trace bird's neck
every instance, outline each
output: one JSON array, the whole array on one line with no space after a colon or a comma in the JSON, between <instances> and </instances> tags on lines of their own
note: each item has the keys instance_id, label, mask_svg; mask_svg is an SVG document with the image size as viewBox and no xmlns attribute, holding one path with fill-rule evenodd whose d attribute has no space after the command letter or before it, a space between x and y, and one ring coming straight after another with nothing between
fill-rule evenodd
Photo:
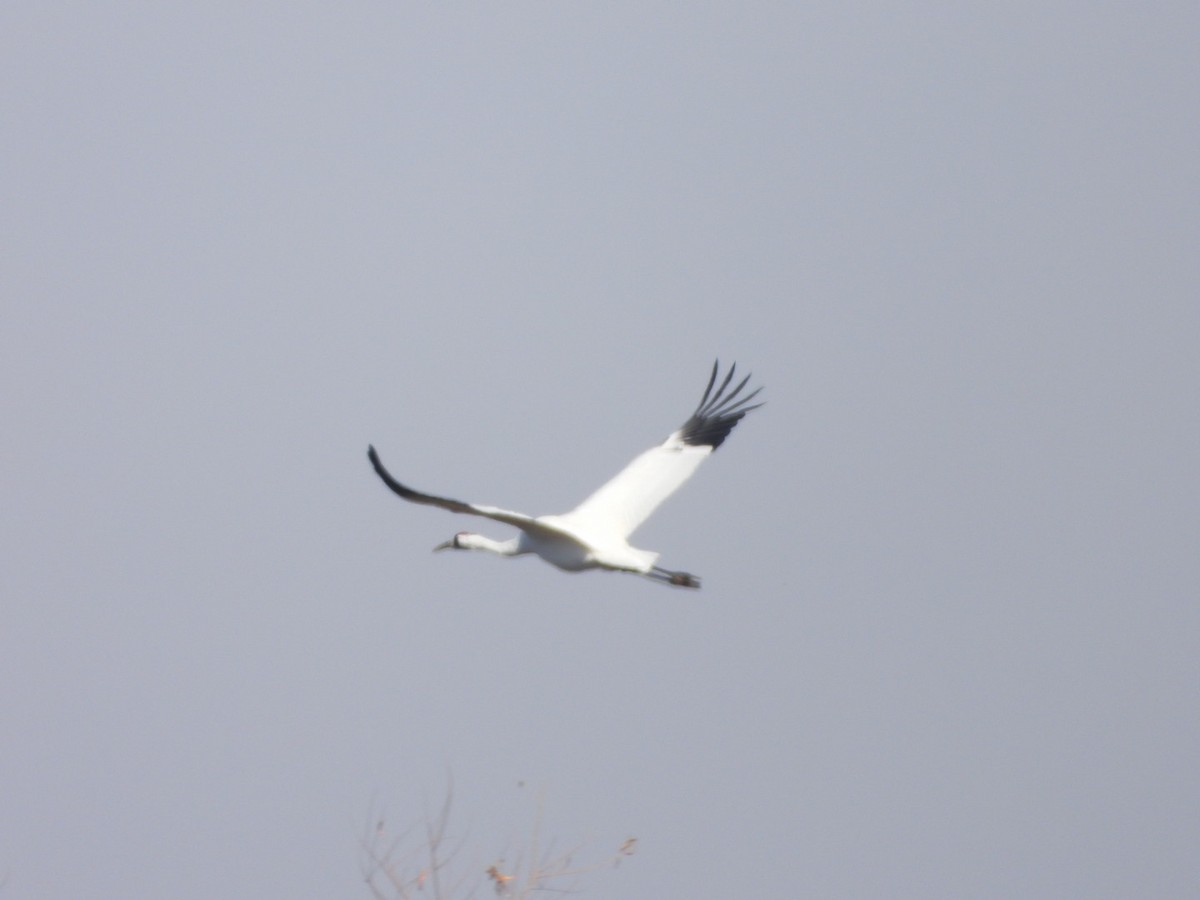
<instances>
[{"instance_id":1,"label":"bird's neck","mask_svg":"<svg viewBox=\"0 0 1200 900\"><path fill-rule=\"evenodd\" d=\"M459 536L459 546L465 549L484 551L503 556L514 556L522 552L519 548L519 538L514 538L502 541L495 540L478 534L465 534Z\"/></svg>"}]
</instances>

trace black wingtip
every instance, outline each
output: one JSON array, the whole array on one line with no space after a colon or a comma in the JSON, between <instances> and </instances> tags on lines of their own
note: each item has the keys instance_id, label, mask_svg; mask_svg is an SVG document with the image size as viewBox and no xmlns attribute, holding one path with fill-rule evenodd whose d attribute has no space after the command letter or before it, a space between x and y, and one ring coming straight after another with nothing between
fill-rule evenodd
<instances>
[{"instance_id":1,"label":"black wingtip","mask_svg":"<svg viewBox=\"0 0 1200 900\"><path fill-rule=\"evenodd\" d=\"M369 445L367 456L374 470L380 479L394 492L407 499L415 492L400 483L387 471L373 445Z\"/></svg>"},{"instance_id":2,"label":"black wingtip","mask_svg":"<svg viewBox=\"0 0 1200 900\"><path fill-rule=\"evenodd\" d=\"M719 359L714 365L709 381L701 400L694 413L680 430L682 441L693 446L710 446L715 450L723 443L737 423L749 412L760 407L762 403L746 406L763 388L757 388L746 395L740 396L751 377L748 373L732 390L726 393L736 371L736 361L731 366L714 394L713 387L718 381Z\"/></svg>"}]
</instances>

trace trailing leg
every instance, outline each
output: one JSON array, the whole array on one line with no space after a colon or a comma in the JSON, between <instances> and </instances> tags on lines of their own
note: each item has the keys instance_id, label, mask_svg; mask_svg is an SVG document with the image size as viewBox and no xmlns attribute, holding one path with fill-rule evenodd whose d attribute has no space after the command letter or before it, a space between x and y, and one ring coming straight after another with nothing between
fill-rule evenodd
<instances>
[{"instance_id":1,"label":"trailing leg","mask_svg":"<svg viewBox=\"0 0 1200 900\"><path fill-rule=\"evenodd\" d=\"M676 586L694 588L700 588L699 577L685 572L667 570L656 566L646 576Z\"/></svg>"}]
</instances>

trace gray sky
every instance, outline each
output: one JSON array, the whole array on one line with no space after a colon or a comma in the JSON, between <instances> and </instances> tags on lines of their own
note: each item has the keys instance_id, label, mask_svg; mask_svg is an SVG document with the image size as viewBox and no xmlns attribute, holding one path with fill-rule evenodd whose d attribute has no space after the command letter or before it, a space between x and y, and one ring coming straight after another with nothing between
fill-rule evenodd
<instances>
[{"instance_id":1,"label":"gray sky","mask_svg":"<svg viewBox=\"0 0 1200 900\"><path fill-rule=\"evenodd\" d=\"M364 898L356 842L372 815L403 826L438 804L452 776L462 863L476 873L527 838L543 801L541 832L601 857L632 834L640 853L586 883L600 897L1184 897L1200 888L1200 683L1199 164L1200 13L1195 4L501 4L65 4L8 4L0 14L3 442L0 705L0 898ZM700 593L610 574L565 575L535 561L428 551L470 521L399 502L370 473L366 443L416 487L535 513L563 512L687 417L716 355L754 370L768 402L636 536L668 565L704 576Z\"/></svg>"}]
</instances>

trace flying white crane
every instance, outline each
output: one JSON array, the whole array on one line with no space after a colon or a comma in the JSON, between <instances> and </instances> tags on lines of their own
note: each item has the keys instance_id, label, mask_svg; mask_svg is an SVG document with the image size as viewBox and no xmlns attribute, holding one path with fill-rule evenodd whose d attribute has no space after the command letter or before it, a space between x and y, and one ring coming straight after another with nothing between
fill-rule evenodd
<instances>
[{"instance_id":1,"label":"flying white crane","mask_svg":"<svg viewBox=\"0 0 1200 900\"><path fill-rule=\"evenodd\" d=\"M533 553L561 569L573 572L596 568L635 573L673 585L698 589L699 577L683 572L666 570L655 565L660 554L631 546L627 540L658 506L692 475L702 461L718 448L743 416L762 405L746 406L761 391L761 387L738 399L750 376L726 394L737 366L733 365L714 394L720 362L715 362L705 393L692 416L662 444L640 454L617 475L566 515L536 516L424 494L401 484L386 470L373 446L369 446L368 457L377 474L392 491L409 501L496 520L520 529L518 537L501 541L464 531L436 547L435 551L449 549L482 550L508 557Z\"/></svg>"}]
</instances>

